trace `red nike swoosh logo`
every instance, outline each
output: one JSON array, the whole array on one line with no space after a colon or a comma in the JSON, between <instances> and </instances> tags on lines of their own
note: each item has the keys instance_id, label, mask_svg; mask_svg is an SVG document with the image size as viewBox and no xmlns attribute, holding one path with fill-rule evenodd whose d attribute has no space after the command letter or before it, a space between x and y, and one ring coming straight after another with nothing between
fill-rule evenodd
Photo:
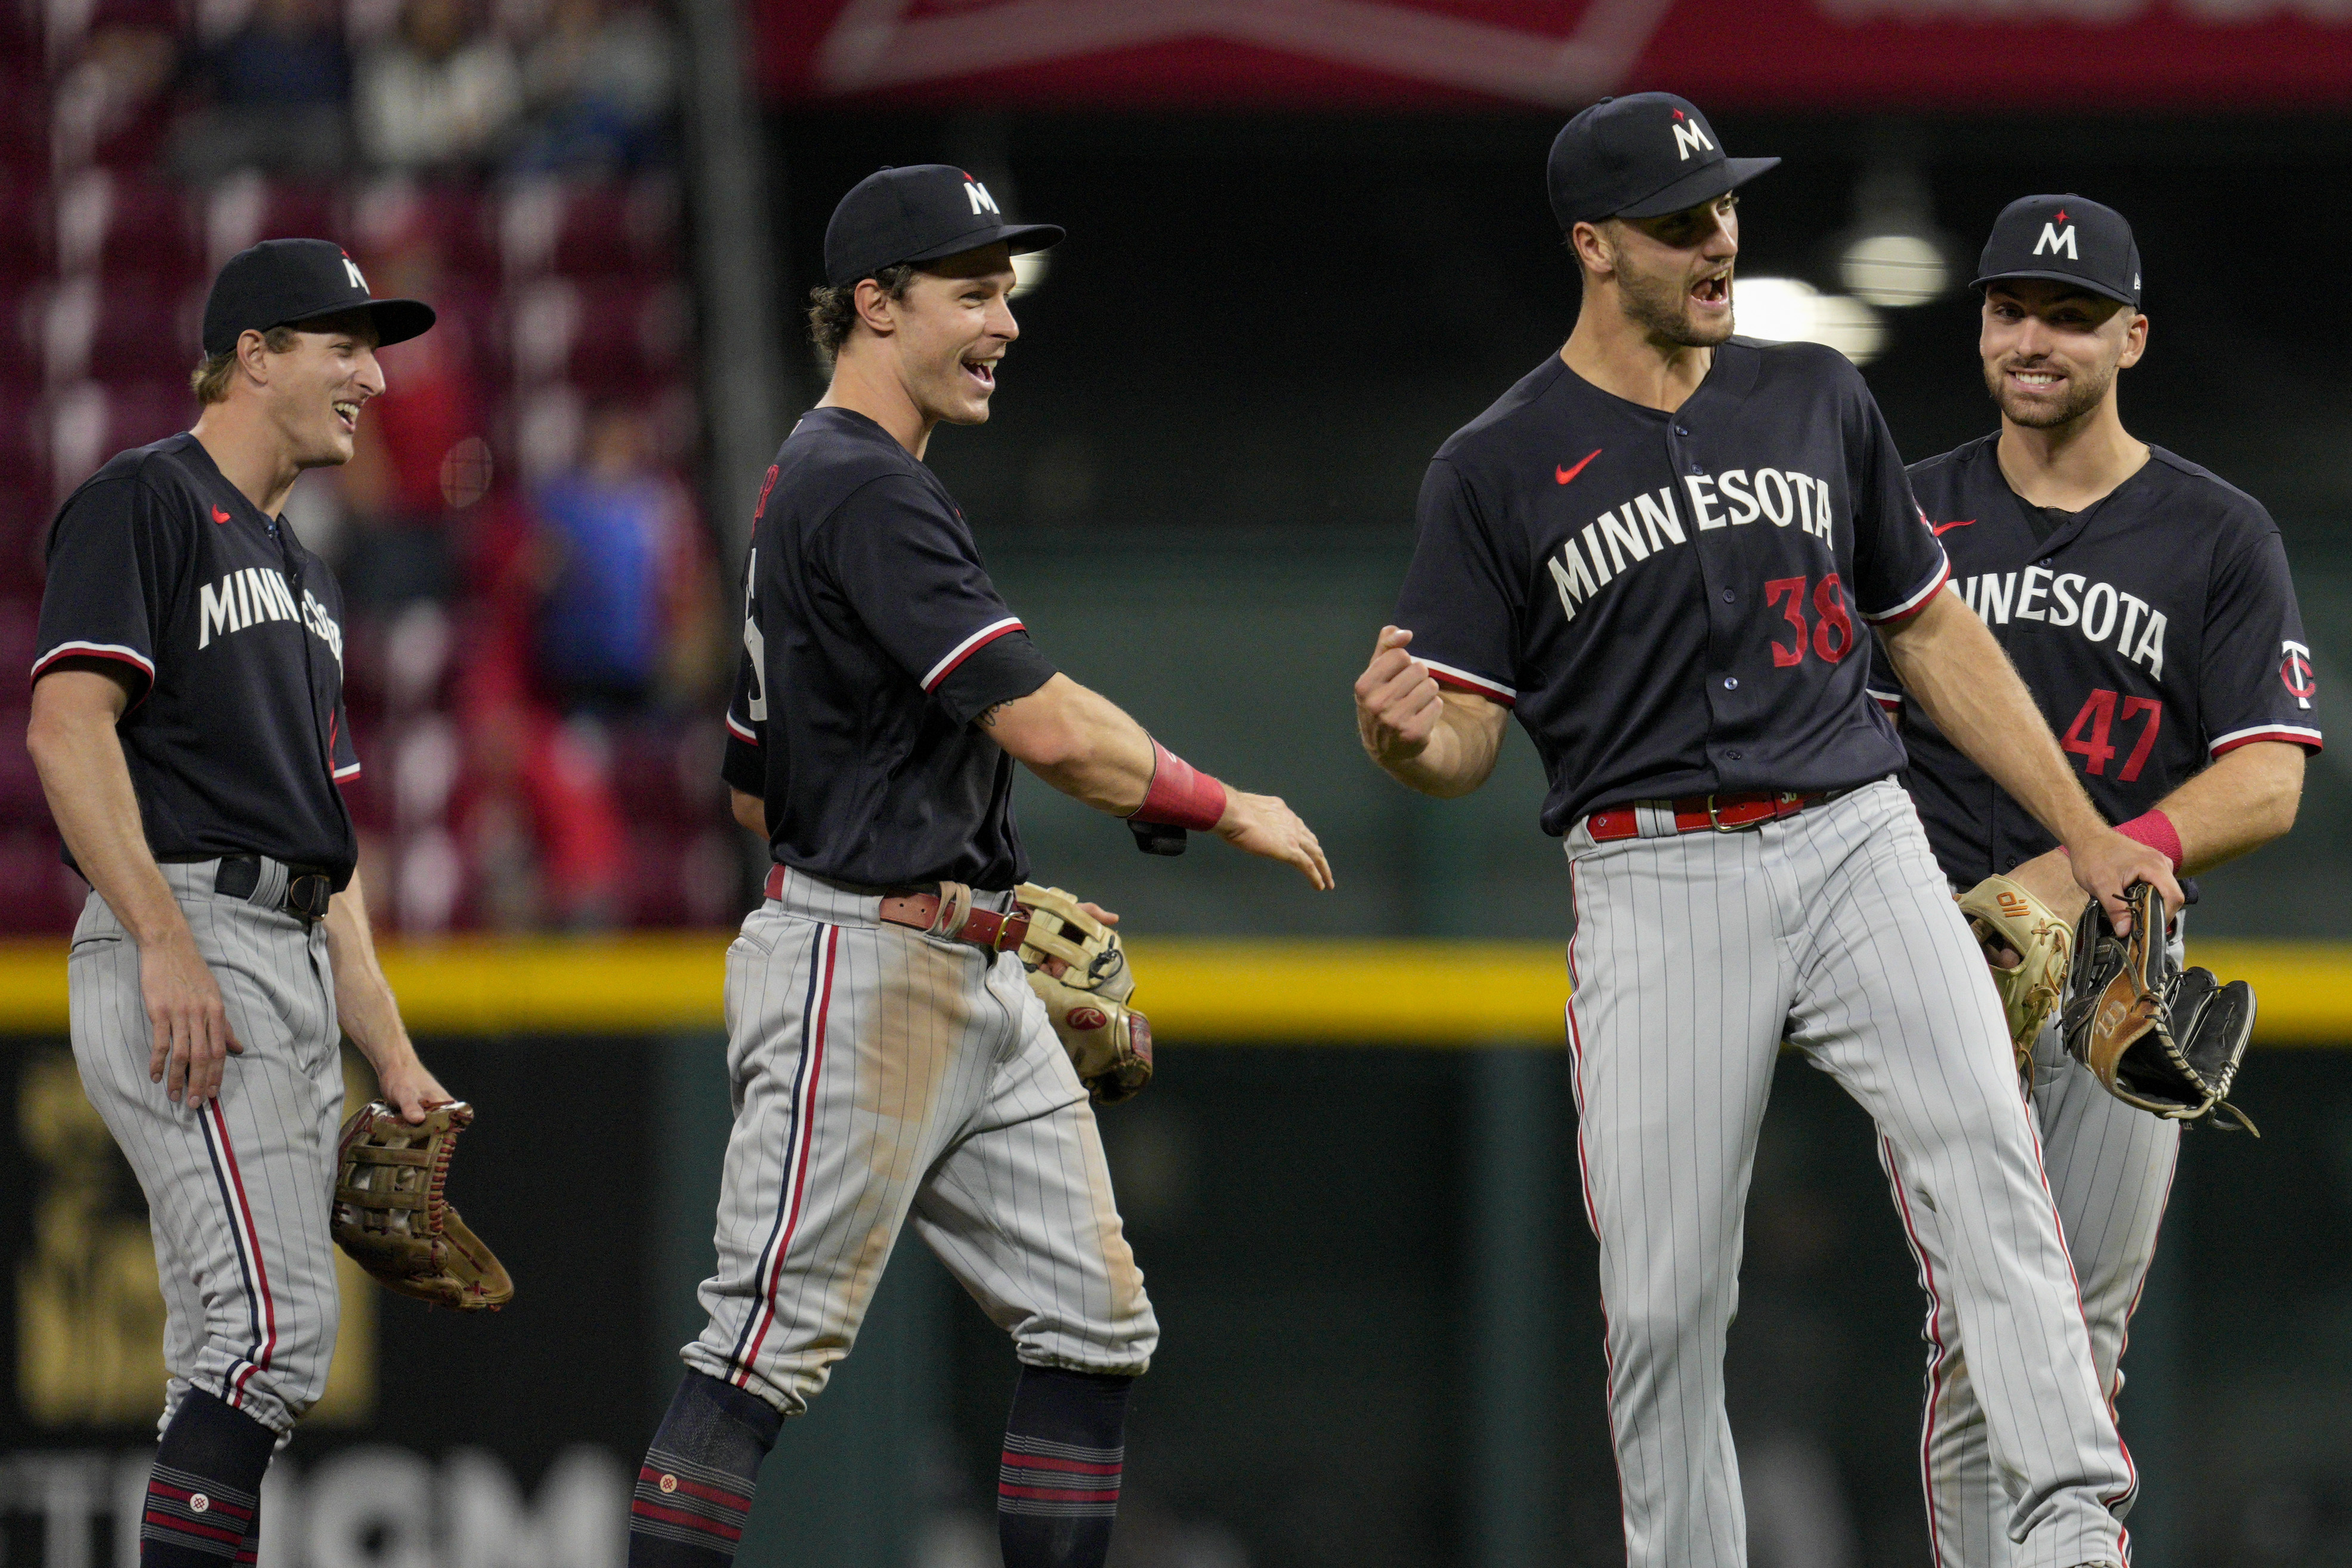
<instances>
[{"instance_id":1,"label":"red nike swoosh logo","mask_svg":"<svg viewBox=\"0 0 2352 1568\"><path fill-rule=\"evenodd\" d=\"M1951 529L1967 526L1971 526L1976 519L1960 519L1938 525L1931 525L1931 532L1937 537Z\"/></svg>"},{"instance_id":2,"label":"red nike swoosh logo","mask_svg":"<svg viewBox=\"0 0 2352 1568\"><path fill-rule=\"evenodd\" d=\"M1601 454L1601 449L1596 449L1573 466L1556 466L1557 484L1564 486L1571 482L1583 468Z\"/></svg>"},{"instance_id":3,"label":"red nike swoosh logo","mask_svg":"<svg viewBox=\"0 0 2352 1568\"><path fill-rule=\"evenodd\" d=\"M231 520L231 514L215 507L213 510L213 519L217 524L226 524Z\"/></svg>"}]
</instances>

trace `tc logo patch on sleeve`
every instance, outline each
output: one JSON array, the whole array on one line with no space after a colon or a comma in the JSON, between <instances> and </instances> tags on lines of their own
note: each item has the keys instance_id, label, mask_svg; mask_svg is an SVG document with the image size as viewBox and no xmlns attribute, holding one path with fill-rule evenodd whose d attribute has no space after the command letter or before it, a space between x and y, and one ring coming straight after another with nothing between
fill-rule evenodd
<instances>
[{"instance_id":1,"label":"tc logo patch on sleeve","mask_svg":"<svg viewBox=\"0 0 2352 1568\"><path fill-rule=\"evenodd\" d=\"M2315 675L2307 646L2293 641L2284 641L2280 676L2290 694L2294 696L2300 708L2309 710L2316 690Z\"/></svg>"}]
</instances>

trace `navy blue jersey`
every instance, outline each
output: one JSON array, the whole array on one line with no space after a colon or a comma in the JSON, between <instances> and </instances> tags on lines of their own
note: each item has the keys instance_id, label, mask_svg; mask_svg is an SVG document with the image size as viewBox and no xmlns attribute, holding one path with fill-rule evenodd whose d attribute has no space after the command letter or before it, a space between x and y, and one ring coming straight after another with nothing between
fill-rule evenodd
<instances>
[{"instance_id":1,"label":"navy blue jersey","mask_svg":"<svg viewBox=\"0 0 2352 1568\"><path fill-rule=\"evenodd\" d=\"M330 871L339 890L357 862L354 829L336 785L361 772L342 706L342 596L328 567L226 481L194 435L184 433L117 455L70 496L52 527L33 679L63 660L102 660L132 677L133 699L117 727L152 853L168 862L251 852Z\"/></svg>"},{"instance_id":2,"label":"navy blue jersey","mask_svg":"<svg viewBox=\"0 0 2352 1568\"><path fill-rule=\"evenodd\" d=\"M1854 368L1831 349L1734 339L1717 349L1706 379L1675 413L1642 407L1591 386L1553 355L1440 449L1423 484L1417 547L1396 615L1439 682L1509 706L1539 749L1550 785L1540 823L1557 836L1590 810L1623 802L1705 793L1839 789L1895 773L1905 759L1892 726L1867 697L1866 625L1893 623L1924 607L1947 580L1945 557L1911 498L1900 459L1875 403Z\"/></svg>"},{"instance_id":3,"label":"navy blue jersey","mask_svg":"<svg viewBox=\"0 0 2352 1568\"><path fill-rule=\"evenodd\" d=\"M871 419L842 408L815 408L802 417L766 477L745 576L745 648L728 716L727 781L763 799L775 862L839 882L871 887L913 886L948 879L1003 891L1026 879L1028 866L1011 812L1013 760L972 722L992 706L1033 693L1055 674L991 583L961 512L934 475Z\"/></svg>"},{"instance_id":4,"label":"navy blue jersey","mask_svg":"<svg viewBox=\"0 0 2352 1568\"><path fill-rule=\"evenodd\" d=\"M2260 503L2197 465L2154 445L2146 465L2097 504L2070 517L2029 507L2010 486L1997 462L1997 435L1988 435L1910 469L1914 489L1952 559L1955 583L2002 643L2099 809L2113 821L2140 815L2215 758L2242 745L2272 739L2319 749L2315 678L2280 532ZM1939 862L1953 881L1969 884L2053 848L2052 836L1907 703L1882 653L1873 690L1899 718L1912 764L1906 779Z\"/></svg>"}]
</instances>

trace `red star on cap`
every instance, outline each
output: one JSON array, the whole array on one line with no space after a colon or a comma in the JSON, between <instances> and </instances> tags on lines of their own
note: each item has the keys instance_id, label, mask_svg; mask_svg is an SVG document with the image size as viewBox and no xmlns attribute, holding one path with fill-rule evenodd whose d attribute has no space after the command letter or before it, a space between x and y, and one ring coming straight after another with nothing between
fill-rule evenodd
<instances>
[{"instance_id":1,"label":"red star on cap","mask_svg":"<svg viewBox=\"0 0 2352 1568\"><path fill-rule=\"evenodd\" d=\"M2062 207L2055 215L2054 221L2063 223L2067 221L2067 215Z\"/></svg>"},{"instance_id":2,"label":"red star on cap","mask_svg":"<svg viewBox=\"0 0 2352 1568\"><path fill-rule=\"evenodd\" d=\"M1683 120L1685 116L1683 111L1678 110L1673 111L1673 117L1677 120Z\"/></svg>"}]
</instances>

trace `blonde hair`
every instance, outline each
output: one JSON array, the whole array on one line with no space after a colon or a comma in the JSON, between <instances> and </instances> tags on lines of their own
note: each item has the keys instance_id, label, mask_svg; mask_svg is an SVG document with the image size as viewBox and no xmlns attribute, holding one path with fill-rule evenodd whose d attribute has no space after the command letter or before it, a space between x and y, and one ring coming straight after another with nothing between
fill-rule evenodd
<instances>
[{"instance_id":1,"label":"blonde hair","mask_svg":"<svg viewBox=\"0 0 2352 1568\"><path fill-rule=\"evenodd\" d=\"M206 356L191 373L191 387L201 405L213 405L226 401L232 373L237 361L236 351L233 350ZM291 326L278 326L267 329L262 335L266 349L272 353L288 353L297 345L298 330Z\"/></svg>"}]
</instances>

